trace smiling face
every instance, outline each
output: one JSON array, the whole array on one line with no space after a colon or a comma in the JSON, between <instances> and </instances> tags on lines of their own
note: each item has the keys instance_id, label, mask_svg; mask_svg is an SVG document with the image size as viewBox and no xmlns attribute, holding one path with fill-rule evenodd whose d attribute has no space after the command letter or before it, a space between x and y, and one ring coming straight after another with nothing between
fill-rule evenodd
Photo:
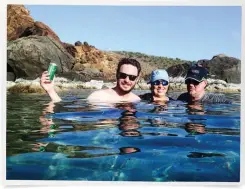
<instances>
[{"instance_id":1,"label":"smiling face","mask_svg":"<svg viewBox=\"0 0 245 189\"><path fill-rule=\"evenodd\" d=\"M151 84L151 88L153 93L153 97L154 96L158 98L165 97L168 90L169 84L166 85L165 83L163 86L164 81L163 83L164 80L157 80L160 82L155 82Z\"/></svg>"},{"instance_id":2,"label":"smiling face","mask_svg":"<svg viewBox=\"0 0 245 189\"><path fill-rule=\"evenodd\" d=\"M117 74L117 86L120 91L120 92L125 93L125 94L130 92L134 87L136 84L138 80L138 70L135 66L128 64L123 64L120 68L118 73Z\"/></svg>"}]
</instances>

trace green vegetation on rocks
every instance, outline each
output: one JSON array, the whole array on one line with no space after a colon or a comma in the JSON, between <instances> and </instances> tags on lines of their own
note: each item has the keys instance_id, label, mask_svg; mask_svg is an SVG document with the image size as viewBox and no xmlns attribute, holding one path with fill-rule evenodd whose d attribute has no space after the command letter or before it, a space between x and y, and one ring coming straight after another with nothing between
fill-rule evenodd
<instances>
[{"instance_id":1,"label":"green vegetation on rocks","mask_svg":"<svg viewBox=\"0 0 245 189\"><path fill-rule=\"evenodd\" d=\"M158 56L148 55L143 53L137 52L119 51L112 51L124 57L133 58L137 59L141 64L142 66L142 73L143 79L147 80L152 70L157 69L166 69L172 66L185 63L190 64L190 65L195 63L195 61L183 60L182 60L178 58L171 58L162 56Z\"/></svg>"}]
</instances>

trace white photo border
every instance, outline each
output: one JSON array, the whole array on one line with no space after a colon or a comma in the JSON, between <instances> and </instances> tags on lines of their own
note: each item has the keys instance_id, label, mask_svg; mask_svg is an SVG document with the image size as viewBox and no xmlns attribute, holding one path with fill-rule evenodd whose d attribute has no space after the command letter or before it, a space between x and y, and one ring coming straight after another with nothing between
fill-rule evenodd
<instances>
[{"instance_id":1,"label":"white photo border","mask_svg":"<svg viewBox=\"0 0 245 189\"><path fill-rule=\"evenodd\" d=\"M198 187L206 185L211 186L240 186L244 184L244 157L244 132L245 122L244 101L245 97L244 92L244 85L245 75L243 72L245 68L245 8L243 0L156 0L152 1L148 0L103 0L103 4L101 0L61 0L47 0L49 1L41 0L2 0L0 8L1 12L0 22L2 26L0 31L1 37L1 70L1 103L1 137L1 152L3 153L1 157L2 183L6 186L18 186L18 188L29 186L43 186L41 188L47 188L47 186L81 186L92 187L90 186L101 188L101 187L112 188L118 187L139 186L144 188L170 186L181 186L181 188L189 188L189 186L194 186ZM242 69L241 78L241 125L240 132L241 130L240 141L240 182L236 183L226 182L219 183L213 182L160 182L162 183L154 182L119 182L75 181L45 181L11 180L6 180L6 115L7 111L6 102L6 80L7 76L6 73L7 67L5 63L7 62L7 55L6 51L7 43L7 28L6 30L7 22L7 4L41 5L131 5L164 6L172 5L185 6L241 6L242 10L242 18L241 59L241 71Z\"/></svg>"}]
</instances>

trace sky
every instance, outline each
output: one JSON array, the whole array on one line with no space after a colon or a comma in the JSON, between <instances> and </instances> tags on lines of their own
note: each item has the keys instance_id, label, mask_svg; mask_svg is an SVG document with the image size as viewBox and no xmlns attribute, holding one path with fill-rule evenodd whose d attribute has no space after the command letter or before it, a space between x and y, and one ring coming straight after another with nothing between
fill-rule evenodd
<instances>
[{"instance_id":1,"label":"sky","mask_svg":"<svg viewBox=\"0 0 245 189\"><path fill-rule=\"evenodd\" d=\"M59 37L62 42L74 44L76 41L87 42L92 45L101 50L110 51L130 51L143 53L149 55L162 56L172 58L179 58L185 60L196 61L202 59L211 59L214 55L223 54L241 59L241 7L237 6L110 6L106 5L102 6L70 5L24 5L28 10L35 21L40 21L49 26Z\"/></svg>"}]
</instances>

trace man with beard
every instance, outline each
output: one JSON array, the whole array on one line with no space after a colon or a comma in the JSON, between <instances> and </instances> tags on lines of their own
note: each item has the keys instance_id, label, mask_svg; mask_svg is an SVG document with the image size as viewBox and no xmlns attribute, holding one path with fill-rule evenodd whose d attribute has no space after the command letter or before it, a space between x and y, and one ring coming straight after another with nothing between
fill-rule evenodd
<instances>
[{"instance_id":1,"label":"man with beard","mask_svg":"<svg viewBox=\"0 0 245 189\"><path fill-rule=\"evenodd\" d=\"M184 101L190 103L219 103L228 104L232 103L230 100L226 98L223 94L207 93L206 94L205 89L208 83L207 82L208 70L205 68L197 65L192 67L188 70L187 75L185 79L185 83L187 86L187 92L180 95L177 100L179 100Z\"/></svg>"},{"instance_id":2,"label":"man with beard","mask_svg":"<svg viewBox=\"0 0 245 189\"><path fill-rule=\"evenodd\" d=\"M96 91L89 95L88 100L91 101L100 101L104 102L111 101L124 101L129 102L140 101L140 99L138 96L131 92L135 86L139 78L140 72L141 72L141 68L140 64L137 60L129 58L122 58L119 63L116 74L117 82L116 86L113 88L107 89L103 89Z\"/></svg>"},{"instance_id":3,"label":"man with beard","mask_svg":"<svg viewBox=\"0 0 245 189\"><path fill-rule=\"evenodd\" d=\"M117 81L117 85L113 88L109 89L103 89L96 91L89 95L87 99L91 102L91 101L96 102L115 102L122 101L131 102L140 101L140 98L138 96L131 92L135 86L139 78L139 77L141 70L141 66L139 62L137 60L129 58L124 58L119 61L119 62L116 74ZM56 102L61 101L61 99L54 89L54 81L50 82L49 77L48 71L44 71L42 75L40 82L41 85L44 89L49 95L52 101Z\"/></svg>"}]
</instances>

